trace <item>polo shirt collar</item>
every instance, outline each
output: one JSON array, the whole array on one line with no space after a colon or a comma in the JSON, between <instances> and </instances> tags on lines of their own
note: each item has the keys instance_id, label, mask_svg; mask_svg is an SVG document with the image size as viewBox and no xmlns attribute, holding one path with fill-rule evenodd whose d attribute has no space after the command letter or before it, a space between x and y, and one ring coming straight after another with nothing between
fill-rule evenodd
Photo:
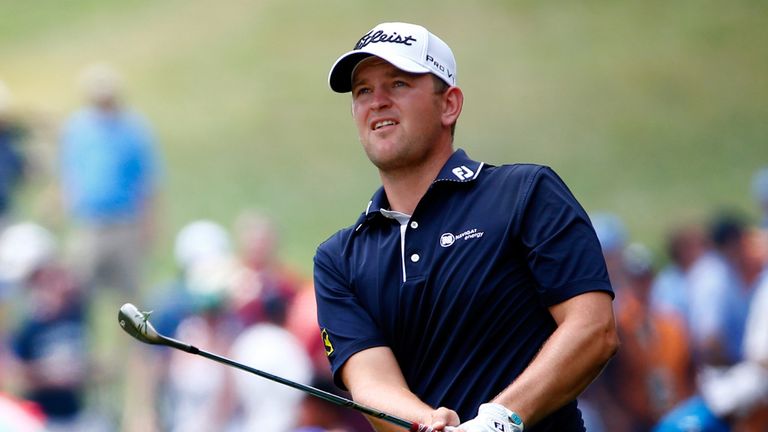
<instances>
[{"instance_id":1,"label":"polo shirt collar","mask_svg":"<svg viewBox=\"0 0 768 432\"><path fill-rule=\"evenodd\" d=\"M484 162L478 162L470 159L463 149L457 149L452 155L443 167L434 182L446 181L461 182L467 182L475 180L484 166Z\"/></svg>"},{"instance_id":2,"label":"polo shirt collar","mask_svg":"<svg viewBox=\"0 0 768 432\"><path fill-rule=\"evenodd\" d=\"M457 149L445 164L432 184L446 181L463 183L473 181L477 178L485 163L475 161L469 158L464 149ZM366 221L371 219L381 213L382 209L389 209L389 204L383 187L380 187L374 194L357 224L357 229Z\"/></svg>"}]
</instances>

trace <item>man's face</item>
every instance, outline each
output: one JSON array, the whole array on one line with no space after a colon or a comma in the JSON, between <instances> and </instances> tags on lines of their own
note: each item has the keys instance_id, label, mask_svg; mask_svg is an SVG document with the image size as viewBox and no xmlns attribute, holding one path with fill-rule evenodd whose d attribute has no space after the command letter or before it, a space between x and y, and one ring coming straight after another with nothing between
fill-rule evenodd
<instances>
[{"instance_id":1,"label":"man's face","mask_svg":"<svg viewBox=\"0 0 768 432\"><path fill-rule=\"evenodd\" d=\"M430 74L414 74L402 71L389 63L377 57L370 57L359 64L352 76L352 112L361 142L370 160L382 171L390 171L415 166L427 160L436 143L442 128L441 117L442 95L435 92L433 80Z\"/></svg>"}]
</instances>

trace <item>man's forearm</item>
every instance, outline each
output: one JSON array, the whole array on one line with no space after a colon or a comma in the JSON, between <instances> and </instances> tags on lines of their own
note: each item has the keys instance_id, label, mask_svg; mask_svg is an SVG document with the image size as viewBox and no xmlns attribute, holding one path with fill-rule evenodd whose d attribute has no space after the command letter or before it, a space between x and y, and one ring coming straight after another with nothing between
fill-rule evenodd
<instances>
[{"instance_id":1,"label":"man's forearm","mask_svg":"<svg viewBox=\"0 0 768 432\"><path fill-rule=\"evenodd\" d=\"M366 405L402 418L413 421L425 422L428 418L433 409L424 403L414 395L407 389L395 386L368 383L364 386L360 386L364 391L357 389L352 389L351 392L353 399L360 404ZM403 430L389 423L366 415L367 420L373 425L376 431L381 432L400 432Z\"/></svg>"},{"instance_id":2,"label":"man's forearm","mask_svg":"<svg viewBox=\"0 0 768 432\"><path fill-rule=\"evenodd\" d=\"M435 409L423 402L420 398L410 391L391 350L386 347L375 347L354 354L342 368L341 375L353 398L357 402L402 418L441 429L443 425L459 425L459 420L458 416L454 411L444 408ZM378 419L369 418L369 420L378 432L396 432L398 429Z\"/></svg>"},{"instance_id":3,"label":"man's forearm","mask_svg":"<svg viewBox=\"0 0 768 432\"><path fill-rule=\"evenodd\" d=\"M612 315L609 310L607 318L595 320L589 316L596 310L587 313L564 320L544 345L536 357L521 375L493 400L520 414L527 426L533 425L549 414L576 398L598 375L615 352L618 346Z\"/></svg>"}]
</instances>

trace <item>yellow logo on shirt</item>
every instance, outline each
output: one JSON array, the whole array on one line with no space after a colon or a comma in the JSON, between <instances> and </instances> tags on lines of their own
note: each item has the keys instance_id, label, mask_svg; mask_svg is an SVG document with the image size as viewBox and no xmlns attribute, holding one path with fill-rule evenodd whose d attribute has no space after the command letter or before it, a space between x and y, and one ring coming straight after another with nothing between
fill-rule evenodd
<instances>
[{"instance_id":1,"label":"yellow logo on shirt","mask_svg":"<svg viewBox=\"0 0 768 432\"><path fill-rule=\"evenodd\" d=\"M327 330L324 328L321 332L321 336L323 341L326 355L329 356L334 352L334 349L329 337Z\"/></svg>"}]
</instances>

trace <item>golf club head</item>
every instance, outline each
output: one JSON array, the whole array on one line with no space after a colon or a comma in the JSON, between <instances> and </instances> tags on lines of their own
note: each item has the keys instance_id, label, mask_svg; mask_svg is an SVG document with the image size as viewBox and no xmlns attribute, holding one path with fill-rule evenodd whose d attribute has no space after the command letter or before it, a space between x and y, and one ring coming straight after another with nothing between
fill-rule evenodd
<instances>
[{"instance_id":1,"label":"golf club head","mask_svg":"<svg viewBox=\"0 0 768 432\"><path fill-rule=\"evenodd\" d=\"M142 342L150 344L163 344L164 340L148 320L150 313L139 311L132 303L126 303L120 309L118 313L118 321L122 329L131 336Z\"/></svg>"}]
</instances>

